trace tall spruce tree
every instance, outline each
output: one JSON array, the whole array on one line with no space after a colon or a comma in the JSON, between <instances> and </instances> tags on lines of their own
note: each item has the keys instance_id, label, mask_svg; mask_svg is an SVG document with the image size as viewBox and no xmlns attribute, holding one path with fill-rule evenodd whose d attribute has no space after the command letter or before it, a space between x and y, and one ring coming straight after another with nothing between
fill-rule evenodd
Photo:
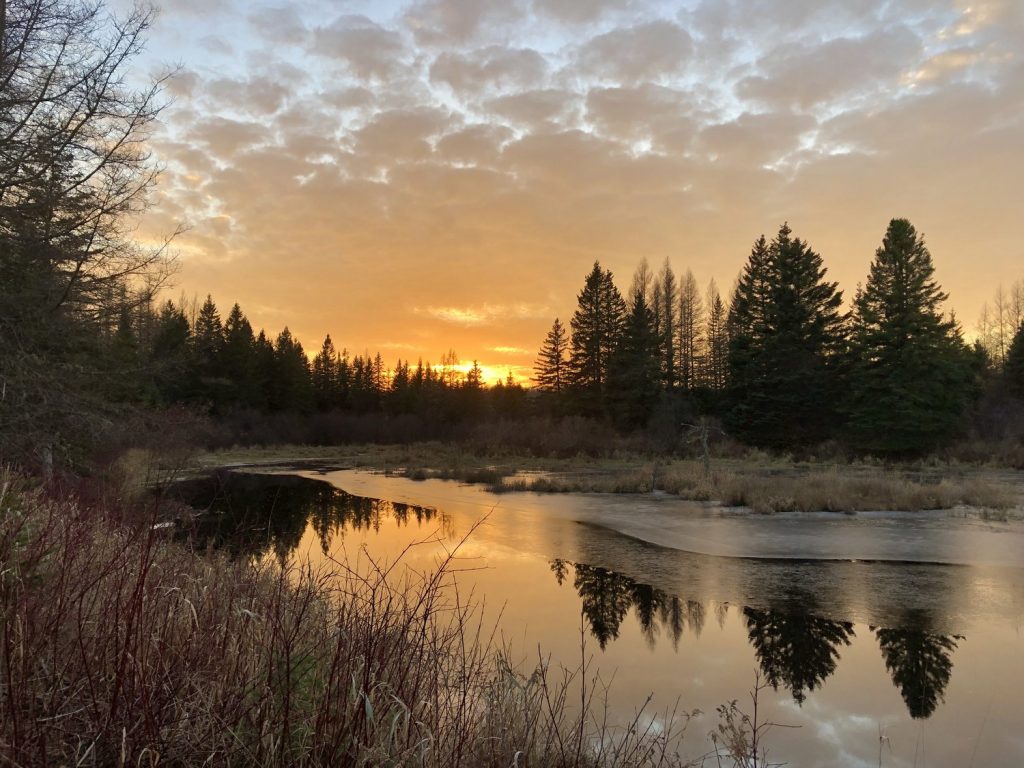
<instances>
[{"instance_id":1,"label":"tall spruce tree","mask_svg":"<svg viewBox=\"0 0 1024 768\"><path fill-rule=\"evenodd\" d=\"M209 294L196 317L192 339L193 349L194 379L195 395L200 401L211 405L215 408L223 401L227 382L224 376L223 364L224 330L219 311Z\"/></svg>"},{"instance_id":2,"label":"tall spruce tree","mask_svg":"<svg viewBox=\"0 0 1024 768\"><path fill-rule=\"evenodd\" d=\"M556 317L542 345L534 368L536 387L539 391L555 394L561 394L567 385L567 359L568 343L565 328Z\"/></svg>"},{"instance_id":3,"label":"tall spruce tree","mask_svg":"<svg viewBox=\"0 0 1024 768\"><path fill-rule=\"evenodd\" d=\"M1018 328L1009 347L1004 365L1003 375L1007 390L1014 397L1024 400L1024 322Z\"/></svg>"},{"instance_id":4,"label":"tall spruce tree","mask_svg":"<svg viewBox=\"0 0 1024 768\"><path fill-rule=\"evenodd\" d=\"M311 371L311 383L315 407L319 410L325 411L338 406L338 372L337 367L338 355L331 338L328 333L323 342L320 350L313 360Z\"/></svg>"},{"instance_id":5,"label":"tall spruce tree","mask_svg":"<svg viewBox=\"0 0 1024 768\"><path fill-rule=\"evenodd\" d=\"M626 309L624 300L614 284L612 273L595 262L578 297L578 306L571 320L571 346L568 372L576 407L584 413L597 414L604 410L607 379L610 360L622 334Z\"/></svg>"},{"instance_id":6,"label":"tall spruce tree","mask_svg":"<svg viewBox=\"0 0 1024 768\"><path fill-rule=\"evenodd\" d=\"M726 425L734 435L754 444L777 448L794 448L814 444L829 436L835 428L838 385L835 366L843 337L844 319L839 312L843 297L836 284L826 281L822 258L784 224L770 245L762 236L755 244L737 286L730 313L729 371L731 408L726 415Z\"/></svg>"},{"instance_id":7,"label":"tall spruce tree","mask_svg":"<svg viewBox=\"0 0 1024 768\"><path fill-rule=\"evenodd\" d=\"M258 390L258 384L256 380L255 338L251 324L242 311L239 304L235 302L224 325L223 363L222 367L226 377L231 383L231 390L225 394L233 404L254 407L260 404L262 395Z\"/></svg>"},{"instance_id":8,"label":"tall spruce tree","mask_svg":"<svg viewBox=\"0 0 1024 768\"><path fill-rule=\"evenodd\" d=\"M914 454L932 449L955 434L973 391L971 356L953 319L944 317L940 305L948 298L934 279L934 266L924 240L907 219L893 219L872 262L868 279L855 298L851 339L852 364L848 394L849 433L856 448L880 454Z\"/></svg>"},{"instance_id":9,"label":"tall spruce tree","mask_svg":"<svg viewBox=\"0 0 1024 768\"><path fill-rule=\"evenodd\" d=\"M620 340L611 357L607 380L609 410L615 422L624 427L638 427L646 425L657 401L660 389L661 373L660 358L661 348L655 326L654 313L648 302L649 295L646 287L644 265L642 264L634 281L631 293L629 309Z\"/></svg>"}]
</instances>

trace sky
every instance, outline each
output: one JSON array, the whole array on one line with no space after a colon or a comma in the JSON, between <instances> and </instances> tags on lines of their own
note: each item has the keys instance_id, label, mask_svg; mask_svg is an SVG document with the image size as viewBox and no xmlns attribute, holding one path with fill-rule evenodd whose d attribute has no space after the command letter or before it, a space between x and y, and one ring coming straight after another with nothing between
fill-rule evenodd
<instances>
[{"instance_id":1,"label":"sky","mask_svg":"<svg viewBox=\"0 0 1024 768\"><path fill-rule=\"evenodd\" d=\"M212 294L224 314L237 300L254 324L275 334L286 324L312 353L329 331L338 349L437 362L451 348L466 362L477 359L491 380L509 370L524 380L554 317L569 321L584 277L596 259L612 270L623 291L641 258L657 270L668 258L677 274L690 269L703 287L713 278L727 294L758 234L772 235L784 220L818 252L849 300L864 278L890 218L907 217L924 233L950 304L969 334L996 288L1024 278L1021 180L1024 176L1024 1L1015 0L717 0L672 3L641 0L310 0L292 3L233 0L163 0L141 64L151 73L177 66L152 147L165 172L139 233L155 239L184 223L189 230L174 242L180 267L169 297Z\"/></svg>"}]
</instances>

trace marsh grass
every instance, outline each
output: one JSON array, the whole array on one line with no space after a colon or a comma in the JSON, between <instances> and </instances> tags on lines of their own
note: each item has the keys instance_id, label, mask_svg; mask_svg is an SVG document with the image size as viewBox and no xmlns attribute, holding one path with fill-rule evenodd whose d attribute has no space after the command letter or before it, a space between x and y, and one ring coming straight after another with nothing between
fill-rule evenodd
<instances>
[{"instance_id":1,"label":"marsh grass","mask_svg":"<svg viewBox=\"0 0 1024 768\"><path fill-rule=\"evenodd\" d=\"M143 508L132 523L69 497L45 496L9 473L0 478L0 764L101 766L212 765L253 766L421 765L426 766L657 766L682 764L675 751L687 716L656 719L642 714L621 730L610 726L584 657L578 670L551 670L544 659L524 673L493 642L473 602L462 597L452 581L454 560L451 556L430 573L413 573L399 562L336 562L323 569L278 561L234 562L213 552L196 553L164 537Z\"/></svg>"},{"instance_id":2,"label":"marsh grass","mask_svg":"<svg viewBox=\"0 0 1024 768\"><path fill-rule=\"evenodd\" d=\"M746 471L724 468L705 473L699 462L675 462L666 466L653 464L632 471L588 474L547 475L539 477L505 479L489 486L493 492L529 491L545 493L574 492L618 493L646 493L657 490L695 501L716 501L728 506L746 507L758 513L799 512L915 511L945 509L967 506L990 510L1008 510L1019 504L1016 496L1009 488L975 477L914 477L881 468L866 468L856 472L845 468L828 468L805 471Z\"/></svg>"},{"instance_id":3,"label":"marsh grass","mask_svg":"<svg viewBox=\"0 0 1024 768\"><path fill-rule=\"evenodd\" d=\"M362 446L356 451L334 457L348 466L375 469L417 480L434 478L481 484L496 493L529 491L543 493L645 493L661 491L691 500L747 507L761 513L799 511L916 511L967 506L985 510L1010 510L1023 504L1021 479L1010 482L999 476L1007 471L933 459L893 467L869 460L850 463L803 461L751 449L737 457L713 457L711 473L705 473L700 459L653 459L636 454L542 458L512 453L485 455L452 444L428 443L409 446ZM277 449L276 453L222 454L222 458L244 456L250 459L306 455L299 449Z\"/></svg>"}]
</instances>

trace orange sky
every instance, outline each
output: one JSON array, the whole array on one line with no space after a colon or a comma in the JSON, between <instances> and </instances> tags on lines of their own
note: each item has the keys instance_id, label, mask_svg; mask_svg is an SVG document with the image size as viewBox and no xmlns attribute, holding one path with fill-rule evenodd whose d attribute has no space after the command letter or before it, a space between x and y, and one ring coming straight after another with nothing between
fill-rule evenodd
<instances>
[{"instance_id":1,"label":"orange sky","mask_svg":"<svg viewBox=\"0 0 1024 768\"><path fill-rule=\"evenodd\" d=\"M1018 0L776 0L710 0L672 4L639 0L436 0L268 4L238 0L166 0L147 49L151 62L181 62L153 148L166 171L142 234L163 234L182 221L191 229L176 242L181 266L171 295L212 293L224 313L237 299L255 325L276 332L286 323L309 349L330 331L339 349L437 361L448 348L493 370L526 375L553 317L569 320L582 279L596 258L614 271L623 289L641 257L729 289L756 235L773 232L784 219L818 251L849 296L863 277L890 217L908 217L926 235L942 283L969 333L996 287L1024 277L1020 183L1024 175L1024 4Z\"/></svg>"}]
</instances>

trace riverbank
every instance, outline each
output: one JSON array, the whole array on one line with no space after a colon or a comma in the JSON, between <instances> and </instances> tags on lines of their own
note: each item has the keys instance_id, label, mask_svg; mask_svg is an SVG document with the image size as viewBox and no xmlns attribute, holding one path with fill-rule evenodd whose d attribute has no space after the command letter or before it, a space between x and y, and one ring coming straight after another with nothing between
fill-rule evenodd
<instances>
[{"instance_id":1,"label":"riverbank","mask_svg":"<svg viewBox=\"0 0 1024 768\"><path fill-rule=\"evenodd\" d=\"M632 454L599 457L548 458L509 454L481 455L450 444L424 443L410 446L385 446L375 445L316 448L291 446L233 449L205 454L199 458L200 466L211 467L238 464L282 464L313 461L340 468L362 468L419 480L436 478L484 485L497 493L518 492L559 493L572 492L624 494L662 492L690 500L745 507L759 513L804 512L916 511L967 507L998 519L1024 512L1024 471L973 465L925 462L890 465L868 463L798 462L753 451L742 457L701 459L655 458Z\"/></svg>"},{"instance_id":2,"label":"riverbank","mask_svg":"<svg viewBox=\"0 0 1024 768\"><path fill-rule=\"evenodd\" d=\"M565 692L589 675L585 658L578 670L518 669L493 641L474 604L465 602L451 585L450 559L432 571L416 574L381 563L336 563L324 570L269 558L234 561L218 552L197 552L166 537L153 508L107 508L43 494L22 478L0 473L0 639L5 662L0 672L0 763L16 765L285 765L556 766L681 766L672 748L687 717L663 719L655 730L639 715L630 728L604 726L600 691L569 703Z\"/></svg>"}]
</instances>

